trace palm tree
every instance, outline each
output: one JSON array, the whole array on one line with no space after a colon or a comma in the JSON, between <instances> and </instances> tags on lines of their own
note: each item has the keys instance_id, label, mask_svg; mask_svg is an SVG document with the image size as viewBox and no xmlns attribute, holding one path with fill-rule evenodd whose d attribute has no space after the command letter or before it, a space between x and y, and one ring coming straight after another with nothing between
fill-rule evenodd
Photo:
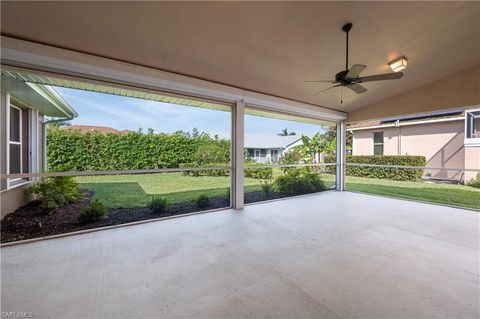
<instances>
[{"instance_id":1,"label":"palm tree","mask_svg":"<svg viewBox=\"0 0 480 319\"><path fill-rule=\"evenodd\" d=\"M297 134L294 132L288 132L288 130L289 129L286 128L282 129L280 133L276 135L281 136L292 136Z\"/></svg>"}]
</instances>

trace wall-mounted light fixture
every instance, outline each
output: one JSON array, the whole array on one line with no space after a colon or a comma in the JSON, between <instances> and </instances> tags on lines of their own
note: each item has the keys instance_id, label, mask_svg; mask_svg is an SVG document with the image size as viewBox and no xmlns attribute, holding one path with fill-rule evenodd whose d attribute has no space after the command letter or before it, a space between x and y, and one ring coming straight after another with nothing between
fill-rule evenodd
<instances>
[{"instance_id":1,"label":"wall-mounted light fixture","mask_svg":"<svg viewBox=\"0 0 480 319\"><path fill-rule=\"evenodd\" d=\"M393 72L398 72L404 70L407 66L407 61L406 57L402 56L388 63Z\"/></svg>"}]
</instances>

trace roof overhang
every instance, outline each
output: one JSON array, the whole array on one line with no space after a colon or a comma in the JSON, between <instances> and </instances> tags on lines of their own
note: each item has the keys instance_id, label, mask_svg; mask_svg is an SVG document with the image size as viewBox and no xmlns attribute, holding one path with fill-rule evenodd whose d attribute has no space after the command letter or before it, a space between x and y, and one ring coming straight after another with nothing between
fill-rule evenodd
<instances>
[{"instance_id":1,"label":"roof overhang","mask_svg":"<svg viewBox=\"0 0 480 319\"><path fill-rule=\"evenodd\" d=\"M12 101L37 110L44 115L54 118L61 118L70 119L78 116L77 112L52 88L48 86L16 80L8 76L4 75L2 70L1 83L1 90L4 92L8 92Z\"/></svg>"}]
</instances>

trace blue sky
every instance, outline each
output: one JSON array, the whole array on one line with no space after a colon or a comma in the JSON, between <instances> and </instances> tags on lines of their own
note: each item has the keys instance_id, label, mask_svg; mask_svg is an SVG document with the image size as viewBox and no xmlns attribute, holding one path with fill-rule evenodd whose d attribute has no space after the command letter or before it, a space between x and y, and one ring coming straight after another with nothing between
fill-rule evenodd
<instances>
[{"instance_id":1,"label":"blue sky","mask_svg":"<svg viewBox=\"0 0 480 319\"><path fill-rule=\"evenodd\" d=\"M145 131L149 128L153 128L155 132L172 133L179 130L190 131L194 128L215 135L225 138L230 136L230 113L221 111L165 103L106 94L63 88L55 88L59 93L77 112L79 116L70 122L73 124L106 126L121 130L125 129L134 130L141 128ZM245 119L245 134L276 136L284 127L299 134L305 134L311 136L322 128L317 125L247 115Z\"/></svg>"}]
</instances>

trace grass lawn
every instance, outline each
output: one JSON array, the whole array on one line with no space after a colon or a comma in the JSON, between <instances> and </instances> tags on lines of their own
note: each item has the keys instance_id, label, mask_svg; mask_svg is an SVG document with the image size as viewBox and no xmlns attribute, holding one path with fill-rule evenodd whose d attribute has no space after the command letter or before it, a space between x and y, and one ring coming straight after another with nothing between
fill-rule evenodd
<instances>
[{"instance_id":1,"label":"grass lawn","mask_svg":"<svg viewBox=\"0 0 480 319\"><path fill-rule=\"evenodd\" d=\"M93 190L95 193L94 197L112 208L119 208L142 207L147 206L154 194L167 198L169 203L195 200L200 194L206 194L212 197L226 195L230 184L230 177L212 177L206 176L198 177L184 176L180 173L165 173L161 174L127 175L76 177L82 189ZM413 199L443 204L480 209L480 189L459 185L396 181L346 176L346 190L398 197L408 199ZM260 180L245 178L245 191L261 191ZM328 186L334 185L335 175L323 174L322 178ZM274 177L282 173L278 170L274 172Z\"/></svg>"},{"instance_id":2,"label":"grass lawn","mask_svg":"<svg viewBox=\"0 0 480 319\"><path fill-rule=\"evenodd\" d=\"M346 190L353 191L397 197L408 199L413 199L442 204L479 209L480 209L480 189L462 185L448 184L442 184L419 182L397 181L379 179L355 177L351 176L346 176Z\"/></svg>"},{"instance_id":3,"label":"grass lawn","mask_svg":"<svg viewBox=\"0 0 480 319\"><path fill-rule=\"evenodd\" d=\"M206 194L211 197L216 196L226 195L230 185L230 176L219 177L201 176L202 177L183 176L182 173L161 173L159 174L125 175L97 176L83 176L74 178L79 184L81 189L91 190L94 191L94 198L101 201L111 208L120 208L143 207L149 204L153 195L158 195L168 199L168 203L174 203L195 200L200 194ZM245 181L247 191L253 191L261 189L259 180L247 178Z\"/></svg>"}]
</instances>

